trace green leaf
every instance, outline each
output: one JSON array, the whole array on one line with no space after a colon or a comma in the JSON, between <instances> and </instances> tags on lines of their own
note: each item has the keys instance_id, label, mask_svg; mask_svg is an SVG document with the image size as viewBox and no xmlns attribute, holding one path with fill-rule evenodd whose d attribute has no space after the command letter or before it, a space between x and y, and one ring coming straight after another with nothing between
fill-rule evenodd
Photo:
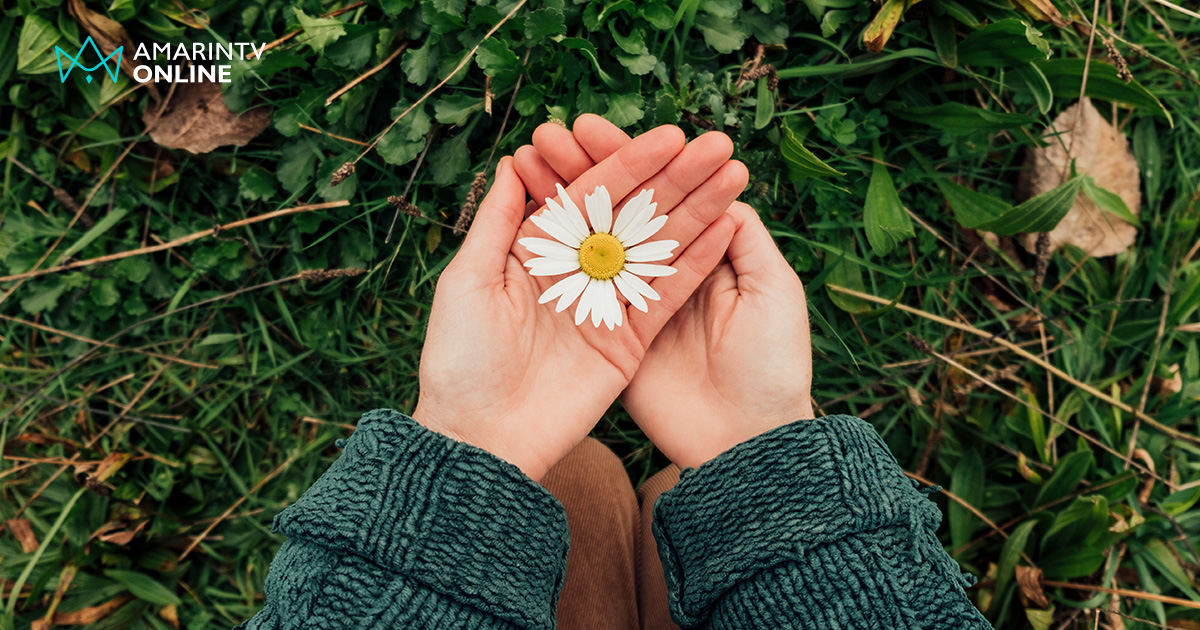
<instances>
[{"instance_id":1,"label":"green leaf","mask_svg":"<svg viewBox=\"0 0 1200 630\"><path fill-rule=\"evenodd\" d=\"M451 125L462 125L467 121L471 114L483 107L483 100L476 96L458 93L439 98L434 104L435 118L439 123ZM425 132L429 131L427 126Z\"/></svg>"},{"instance_id":2,"label":"green leaf","mask_svg":"<svg viewBox=\"0 0 1200 630\"><path fill-rule=\"evenodd\" d=\"M459 175L467 171L470 165L469 160L469 150L466 142L461 136L442 143L432 153L429 159L433 182L439 185L448 185L454 182Z\"/></svg>"},{"instance_id":3,"label":"green leaf","mask_svg":"<svg viewBox=\"0 0 1200 630\"><path fill-rule=\"evenodd\" d=\"M336 41L346 33L344 23L334 18L316 18L310 17L299 8L293 7L293 12L304 33L304 37L298 38L299 43L303 43L308 45L318 52L323 52L326 46Z\"/></svg>"},{"instance_id":4,"label":"green leaf","mask_svg":"<svg viewBox=\"0 0 1200 630\"><path fill-rule=\"evenodd\" d=\"M101 278L92 282L90 289L89 294L94 304L105 307L114 305L120 300L120 294L116 288L115 280L111 278Z\"/></svg>"},{"instance_id":5,"label":"green leaf","mask_svg":"<svg viewBox=\"0 0 1200 630\"><path fill-rule=\"evenodd\" d=\"M567 48L578 50L593 63L597 75L608 88L614 90L620 90L620 84L602 68L598 57L598 53L594 45L586 39L571 37L560 39L559 44Z\"/></svg>"},{"instance_id":6,"label":"green leaf","mask_svg":"<svg viewBox=\"0 0 1200 630\"><path fill-rule=\"evenodd\" d=\"M632 74L640 76L650 73L658 62L658 59L654 55L648 54L633 56L618 51L615 55L619 62L629 70Z\"/></svg>"},{"instance_id":7,"label":"green leaf","mask_svg":"<svg viewBox=\"0 0 1200 630\"><path fill-rule=\"evenodd\" d=\"M1036 65L1027 64L1017 68L1016 72L1021 78L1034 97L1041 114L1046 115L1050 110L1053 103L1053 91L1046 77Z\"/></svg>"},{"instance_id":8,"label":"green leaf","mask_svg":"<svg viewBox=\"0 0 1200 630\"><path fill-rule=\"evenodd\" d=\"M83 249L112 228L129 212L125 209L117 207L98 221L74 243L60 254L54 264L59 266L69 258Z\"/></svg>"},{"instance_id":9,"label":"green leaf","mask_svg":"<svg viewBox=\"0 0 1200 630\"><path fill-rule=\"evenodd\" d=\"M284 144L281 152L282 158L279 163L276 175L285 190L292 194L298 192L306 186L313 178L316 155L306 141L301 140Z\"/></svg>"},{"instance_id":10,"label":"green leaf","mask_svg":"<svg viewBox=\"0 0 1200 630\"><path fill-rule=\"evenodd\" d=\"M1022 114L990 111L956 102L948 102L936 106L912 107L895 110L896 115L904 119L935 127L953 135L961 136L977 132L994 132L1021 126L1035 122L1036 118Z\"/></svg>"},{"instance_id":11,"label":"green leaf","mask_svg":"<svg viewBox=\"0 0 1200 630\"><path fill-rule=\"evenodd\" d=\"M754 125L755 129L762 129L769 125L775 114L775 95L769 88L769 82L767 77L760 77L757 84L756 109L755 114Z\"/></svg>"},{"instance_id":12,"label":"green leaf","mask_svg":"<svg viewBox=\"0 0 1200 630\"><path fill-rule=\"evenodd\" d=\"M526 17L525 26L525 35L529 43L534 43L546 37L565 33L566 29L564 14L561 10L550 7L545 7L533 11Z\"/></svg>"},{"instance_id":13,"label":"green leaf","mask_svg":"<svg viewBox=\"0 0 1200 630\"><path fill-rule=\"evenodd\" d=\"M239 181L239 195L243 198L253 201L271 199L275 194L275 182L268 172L259 168L250 168L242 176Z\"/></svg>"},{"instance_id":14,"label":"green leaf","mask_svg":"<svg viewBox=\"0 0 1200 630\"><path fill-rule=\"evenodd\" d=\"M935 177L934 181L952 209L957 221L965 227L975 229L990 222L1000 219L1012 210L1012 206L1000 199L988 194L978 192L952 182L946 177Z\"/></svg>"},{"instance_id":15,"label":"green leaf","mask_svg":"<svg viewBox=\"0 0 1200 630\"><path fill-rule=\"evenodd\" d=\"M1107 189L1098 185L1091 176L1080 175L1082 192L1086 195L1102 210L1135 226L1141 227L1140 220L1134 215L1121 197Z\"/></svg>"},{"instance_id":16,"label":"green leaf","mask_svg":"<svg viewBox=\"0 0 1200 630\"><path fill-rule=\"evenodd\" d=\"M410 83L417 85L425 84L435 63L430 51L434 43L427 39L425 44L419 48L407 50L401 57L401 68Z\"/></svg>"},{"instance_id":17,"label":"green leaf","mask_svg":"<svg viewBox=\"0 0 1200 630\"><path fill-rule=\"evenodd\" d=\"M709 14L701 14L696 17L695 26L702 34L708 46L720 53L725 54L731 53L741 48L746 40L747 35L734 19L720 17Z\"/></svg>"},{"instance_id":18,"label":"green leaf","mask_svg":"<svg viewBox=\"0 0 1200 630\"><path fill-rule=\"evenodd\" d=\"M213 345L221 345L234 342L243 337L243 335L232 333L215 333L206 336L196 344L197 347Z\"/></svg>"},{"instance_id":19,"label":"green leaf","mask_svg":"<svg viewBox=\"0 0 1200 630\"><path fill-rule=\"evenodd\" d=\"M1001 552L996 575L996 585L991 604L988 609L988 617L994 619L997 612L1006 598L1002 596L1015 579L1015 569L1025 549L1030 534L1037 521L1033 520L1027 520L1019 525L1006 540Z\"/></svg>"},{"instance_id":20,"label":"green leaf","mask_svg":"<svg viewBox=\"0 0 1200 630\"><path fill-rule=\"evenodd\" d=\"M1159 135L1153 120L1144 118L1135 125L1132 141L1134 153L1145 185L1146 193L1145 205L1152 207L1157 199L1163 178L1163 159L1159 141Z\"/></svg>"},{"instance_id":21,"label":"green leaf","mask_svg":"<svg viewBox=\"0 0 1200 630\"><path fill-rule=\"evenodd\" d=\"M1159 503L1160 508L1164 511L1173 516L1177 516L1181 515L1188 510L1200 500L1200 485L1189 489L1177 491L1169 495Z\"/></svg>"},{"instance_id":22,"label":"green leaf","mask_svg":"<svg viewBox=\"0 0 1200 630\"><path fill-rule=\"evenodd\" d=\"M1072 493L1094 463L1091 451L1073 451L1060 459L1051 477L1041 487L1034 501L1034 506L1041 506L1049 502L1066 496Z\"/></svg>"},{"instance_id":23,"label":"green leaf","mask_svg":"<svg viewBox=\"0 0 1200 630\"><path fill-rule=\"evenodd\" d=\"M970 449L962 454L951 476L950 492L972 506L977 508L983 504L985 489L985 473L982 461L977 451ZM967 508L955 501L949 501L947 511L952 548L957 549L970 542L974 533L980 524L980 520Z\"/></svg>"},{"instance_id":24,"label":"green leaf","mask_svg":"<svg viewBox=\"0 0 1200 630\"><path fill-rule=\"evenodd\" d=\"M1026 616L1033 630L1049 630L1053 623L1056 608L1052 603L1048 609L1040 610L1029 608L1025 609Z\"/></svg>"},{"instance_id":25,"label":"green leaf","mask_svg":"<svg viewBox=\"0 0 1200 630\"><path fill-rule=\"evenodd\" d=\"M930 15L928 27L938 55L944 65L950 68L955 68L958 64L958 45L953 22L948 15L942 14L940 15Z\"/></svg>"},{"instance_id":26,"label":"green leaf","mask_svg":"<svg viewBox=\"0 0 1200 630\"><path fill-rule=\"evenodd\" d=\"M831 246L841 249L841 254L825 253L826 284L827 297L839 308L853 314L863 314L871 311L872 306L864 300L830 289L829 284L865 293L861 266L849 257L855 256L855 246L850 234L844 233L832 238Z\"/></svg>"},{"instance_id":27,"label":"green leaf","mask_svg":"<svg viewBox=\"0 0 1200 630\"><path fill-rule=\"evenodd\" d=\"M520 59L509 47L507 43L494 37L482 41L474 59L482 70L489 76L496 76L502 73L514 71L520 64Z\"/></svg>"},{"instance_id":28,"label":"green leaf","mask_svg":"<svg viewBox=\"0 0 1200 630\"><path fill-rule=\"evenodd\" d=\"M1155 96L1135 80L1127 84L1119 76L1115 67L1093 58L1087 68L1087 80L1085 96L1141 107L1166 118L1169 124L1173 127L1173 120L1169 112ZM1046 61L1035 62L1038 68L1046 77L1055 95L1064 98L1078 98L1086 63L1085 59L1055 59Z\"/></svg>"},{"instance_id":29,"label":"green leaf","mask_svg":"<svg viewBox=\"0 0 1200 630\"><path fill-rule=\"evenodd\" d=\"M867 238L873 252L878 256L884 256L891 252L900 242L915 235L912 223L900 200L891 176L881 160L875 160L866 196L864 208L864 225Z\"/></svg>"},{"instance_id":30,"label":"green leaf","mask_svg":"<svg viewBox=\"0 0 1200 630\"><path fill-rule=\"evenodd\" d=\"M786 124L780 127L782 136L780 144L781 155L789 166L791 177L793 181L808 177L841 176L845 174L832 168L815 156L812 152L805 148L792 129Z\"/></svg>"},{"instance_id":31,"label":"green leaf","mask_svg":"<svg viewBox=\"0 0 1200 630\"><path fill-rule=\"evenodd\" d=\"M115 580L123 585L138 599L160 606L171 605L177 606L182 604L181 600L169 589L154 579L144 574L132 571L116 570L107 570L104 575Z\"/></svg>"},{"instance_id":32,"label":"green leaf","mask_svg":"<svg viewBox=\"0 0 1200 630\"><path fill-rule=\"evenodd\" d=\"M603 116L618 127L625 127L638 121L644 116L644 98L638 93L633 93L612 95L609 99L609 107Z\"/></svg>"},{"instance_id":33,"label":"green leaf","mask_svg":"<svg viewBox=\"0 0 1200 630\"><path fill-rule=\"evenodd\" d=\"M41 74L57 71L59 66L54 46L62 39L61 32L49 21L35 13L30 13L26 17L18 39L17 62L17 72L24 74ZM79 51L73 50L64 51L73 56ZM64 58L64 64L70 63Z\"/></svg>"},{"instance_id":34,"label":"green leaf","mask_svg":"<svg viewBox=\"0 0 1200 630\"><path fill-rule=\"evenodd\" d=\"M22 292L21 307L23 311L31 315L50 310L56 307L60 295L68 288L59 276L52 276L41 282L30 282Z\"/></svg>"},{"instance_id":35,"label":"green leaf","mask_svg":"<svg viewBox=\"0 0 1200 630\"><path fill-rule=\"evenodd\" d=\"M370 60L376 41L376 29L356 27L351 30L349 35L338 40L328 47L325 54L326 59L341 67L352 70L356 70L362 67Z\"/></svg>"},{"instance_id":36,"label":"green leaf","mask_svg":"<svg viewBox=\"0 0 1200 630\"><path fill-rule=\"evenodd\" d=\"M153 267L147 256L133 256L122 259L113 265L113 275L136 284L142 284L150 274Z\"/></svg>"},{"instance_id":37,"label":"green leaf","mask_svg":"<svg viewBox=\"0 0 1200 630\"><path fill-rule=\"evenodd\" d=\"M1077 175L1055 188L1018 205L1000 219L980 225L978 229L994 232L1001 235L1011 235L1019 233L1049 232L1055 227L1074 205L1082 180Z\"/></svg>"},{"instance_id":38,"label":"green leaf","mask_svg":"<svg viewBox=\"0 0 1200 630\"><path fill-rule=\"evenodd\" d=\"M1018 19L1008 18L991 23L976 29L958 44L958 63L975 67L1015 67L1019 68L1036 61L1044 61L1050 57L1051 52L1048 43L1038 29Z\"/></svg>"}]
</instances>

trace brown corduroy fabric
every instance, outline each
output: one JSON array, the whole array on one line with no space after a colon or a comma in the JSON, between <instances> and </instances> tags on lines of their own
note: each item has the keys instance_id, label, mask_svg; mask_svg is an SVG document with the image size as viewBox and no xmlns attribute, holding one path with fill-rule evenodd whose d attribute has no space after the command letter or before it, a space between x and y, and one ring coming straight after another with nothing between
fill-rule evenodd
<instances>
[{"instance_id":1,"label":"brown corduroy fabric","mask_svg":"<svg viewBox=\"0 0 1200 630\"><path fill-rule=\"evenodd\" d=\"M672 488L680 480L680 468L673 463L647 480L637 492L640 515L637 556L638 609L641 630L679 630L670 617L668 603L668 591L661 562L651 527L654 503L662 493Z\"/></svg>"},{"instance_id":2,"label":"brown corduroy fabric","mask_svg":"<svg viewBox=\"0 0 1200 630\"><path fill-rule=\"evenodd\" d=\"M570 534L570 545L565 579L557 610L558 629L563 630L589 629L617 630L638 628L638 610L635 577L635 533L639 524L638 500L620 460L609 448L589 437L555 465L543 478L542 483L564 506Z\"/></svg>"}]
</instances>

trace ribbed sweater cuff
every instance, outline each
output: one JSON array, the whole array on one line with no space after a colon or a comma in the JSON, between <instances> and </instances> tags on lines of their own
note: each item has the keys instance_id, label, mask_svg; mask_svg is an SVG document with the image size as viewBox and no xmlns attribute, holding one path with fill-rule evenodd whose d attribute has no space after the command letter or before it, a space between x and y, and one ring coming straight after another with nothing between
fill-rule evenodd
<instances>
[{"instance_id":1,"label":"ribbed sweater cuff","mask_svg":"<svg viewBox=\"0 0 1200 630\"><path fill-rule=\"evenodd\" d=\"M275 518L273 529L293 539L314 543L333 550L356 554L386 569L408 576L444 595L525 628L553 628L558 597L565 571L569 537L563 507L552 495L513 466L484 451L425 429L408 416L386 408L364 413L350 439L337 442L344 450L341 456L299 500Z\"/></svg>"},{"instance_id":2,"label":"ribbed sweater cuff","mask_svg":"<svg viewBox=\"0 0 1200 630\"><path fill-rule=\"evenodd\" d=\"M680 483L660 497L654 507L654 531L667 580L673 618L684 627L700 624L727 590L762 571L790 561L797 561L814 548L859 533L901 523L920 531L936 527L941 517L937 507L915 489L870 423L851 416L830 416L815 420L801 420L766 433L733 448L696 469L684 470Z\"/></svg>"}]
</instances>

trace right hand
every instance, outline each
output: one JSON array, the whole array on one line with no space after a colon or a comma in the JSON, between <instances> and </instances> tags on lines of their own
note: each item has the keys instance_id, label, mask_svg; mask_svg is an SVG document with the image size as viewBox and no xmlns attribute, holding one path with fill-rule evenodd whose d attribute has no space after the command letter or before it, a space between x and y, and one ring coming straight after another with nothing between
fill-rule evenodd
<instances>
[{"instance_id":1,"label":"right hand","mask_svg":"<svg viewBox=\"0 0 1200 630\"><path fill-rule=\"evenodd\" d=\"M621 399L626 409L656 446L680 467L695 467L746 440L793 421L814 417L811 402L812 359L805 294L801 281L783 257L755 210L737 201L727 211L737 227L724 259L657 335ZM541 160L516 158L518 173L532 161L553 168L567 183L630 141L627 135L600 117L583 115L575 124L574 134L553 125L540 126L533 138Z\"/></svg>"}]
</instances>

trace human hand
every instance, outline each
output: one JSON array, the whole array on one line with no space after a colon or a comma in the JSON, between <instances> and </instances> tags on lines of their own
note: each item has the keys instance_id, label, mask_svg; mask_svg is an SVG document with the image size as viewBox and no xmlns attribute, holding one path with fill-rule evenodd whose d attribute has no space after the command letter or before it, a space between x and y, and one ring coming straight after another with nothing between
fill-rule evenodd
<instances>
[{"instance_id":1,"label":"human hand","mask_svg":"<svg viewBox=\"0 0 1200 630\"><path fill-rule=\"evenodd\" d=\"M537 199L558 196L544 172L519 172L513 165L536 151L527 146L498 164L496 178L458 254L443 271L436 288L420 369L420 396L413 418L428 428L479 447L515 465L536 480L576 445L628 385L656 334L717 263L728 244L735 225L723 212L746 185L746 167L730 160L731 144L685 142L680 129L667 125L641 135L596 164L576 173L567 194L582 208L584 194L604 184L619 210L624 201L646 188L653 188L658 213L671 217L655 238L679 241L678 255L666 260L678 273L648 282L662 299L649 305L647 312L621 306L624 324L613 330L576 325L570 313L556 313L553 304L538 304L539 296L560 277L533 276L521 265L533 257L517 240L530 236L547 236L525 216L527 190Z\"/></svg>"},{"instance_id":2,"label":"human hand","mask_svg":"<svg viewBox=\"0 0 1200 630\"><path fill-rule=\"evenodd\" d=\"M785 260L755 211L740 201L728 209L736 229L724 259L654 339L637 372L620 399L647 436L674 462L682 467L696 467L737 444L795 420L813 417L810 397L812 362L805 294L801 281ZM628 136L600 117L586 116L577 119L572 133L553 125L541 125L532 136L542 164L568 183L629 143Z\"/></svg>"}]
</instances>

